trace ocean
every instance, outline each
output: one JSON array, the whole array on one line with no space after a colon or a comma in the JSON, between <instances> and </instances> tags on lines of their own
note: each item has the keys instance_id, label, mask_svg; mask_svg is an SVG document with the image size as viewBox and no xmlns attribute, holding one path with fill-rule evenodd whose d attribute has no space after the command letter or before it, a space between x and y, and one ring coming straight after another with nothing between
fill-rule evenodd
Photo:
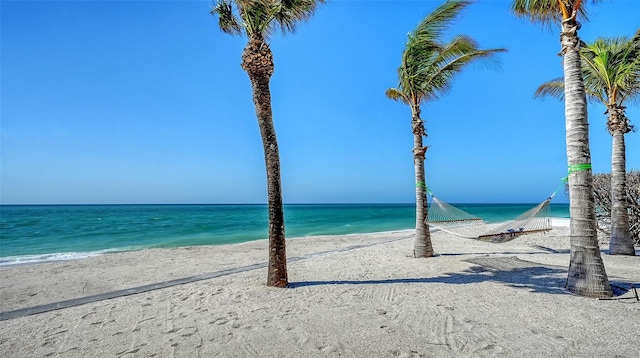
<instances>
[{"instance_id":1,"label":"ocean","mask_svg":"<svg viewBox=\"0 0 640 358\"><path fill-rule=\"evenodd\" d=\"M268 217L266 205L1 205L0 210L0 265L75 259L113 252L158 248L231 244L267 238ZM415 204L297 204L285 206L285 227L287 239L309 236L365 233L413 229L415 225ZM489 223L510 220L537 204L454 204L459 208L477 216ZM551 216L569 218L569 204L551 204Z\"/></svg>"}]
</instances>

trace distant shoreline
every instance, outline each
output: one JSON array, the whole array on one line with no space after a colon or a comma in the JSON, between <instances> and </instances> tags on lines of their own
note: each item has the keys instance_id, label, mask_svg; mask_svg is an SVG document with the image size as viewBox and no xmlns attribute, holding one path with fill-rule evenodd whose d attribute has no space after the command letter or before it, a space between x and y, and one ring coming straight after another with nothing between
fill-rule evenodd
<instances>
[{"instance_id":1,"label":"distant shoreline","mask_svg":"<svg viewBox=\"0 0 640 358\"><path fill-rule=\"evenodd\" d=\"M7 207L14 206L267 206L267 203L48 203L44 204L22 203L0 203L0 207L7 206ZM376 206L389 206L398 205L402 206L409 205L415 205L415 203L383 203L377 202L375 203L285 203L284 206L361 206L371 205ZM483 206L490 205L494 206L523 205L535 205L540 204L535 202L459 202L461 203L452 202L451 205L458 206L468 205L477 206ZM568 202L553 202L552 205L568 205Z\"/></svg>"},{"instance_id":2,"label":"distant shoreline","mask_svg":"<svg viewBox=\"0 0 640 358\"><path fill-rule=\"evenodd\" d=\"M201 246L215 246L260 240L268 238L268 219L266 205L90 205L2 206L2 236L3 243L0 266L38 262L65 261L118 252L138 251L147 249ZM353 235L390 232L415 229L415 204L299 204L285 206L286 238L298 238L333 235ZM533 204L466 204L460 206L481 218L488 224L494 224L514 218L530 208ZM568 206L556 203L548 214L561 218L568 214Z\"/></svg>"},{"instance_id":3,"label":"distant shoreline","mask_svg":"<svg viewBox=\"0 0 640 358\"><path fill-rule=\"evenodd\" d=\"M14 257L17 261L3 261L9 259L13 257L0 257L0 270L6 267L16 267L20 266L80 260L92 257L121 253L141 251L145 250L160 249L190 248L205 247L209 246L214 247L218 246L237 245L247 242L264 241L268 239L258 239L248 241L235 243L217 244L182 246L162 248L152 248L148 247L116 249L93 252L71 252L47 254L33 257L26 256L20 257ZM415 229L405 229L401 230L395 230L376 232L369 232L341 234L343 236L380 235L403 233L413 233ZM570 218L560 218L552 217L552 223L553 227L568 228L570 223ZM287 237L287 240L296 240L312 238L330 237L337 236L333 234L328 234L324 235L312 235L291 237ZM430 232L436 232L440 229L430 228ZM493 223L496 225L502 224L500 223Z\"/></svg>"}]
</instances>

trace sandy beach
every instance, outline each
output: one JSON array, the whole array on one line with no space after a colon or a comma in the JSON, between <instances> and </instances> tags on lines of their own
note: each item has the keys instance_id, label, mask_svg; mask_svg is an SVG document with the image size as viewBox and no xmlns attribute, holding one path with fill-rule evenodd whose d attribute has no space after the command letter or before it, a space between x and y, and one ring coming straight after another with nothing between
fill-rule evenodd
<instances>
[{"instance_id":1,"label":"sandy beach","mask_svg":"<svg viewBox=\"0 0 640 358\"><path fill-rule=\"evenodd\" d=\"M267 241L259 241L232 245L150 250L111 254L66 262L0 267L0 311L5 315L0 324L0 357L443 357L640 357L640 305L631 289L609 301L575 296L563 289L569 260L569 242L566 221L554 220L554 230L547 233L526 235L506 243L495 244L461 238L441 231L431 234L437 256L429 259L412 259L413 231L288 239L290 289L266 288ZM633 283L640 288L640 257L610 256L602 245L606 271L613 285L628 289ZM118 291L117 297L26 315L19 310L95 296ZM153 289L151 285L169 281L165 288ZM134 287L147 287L146 292L135 293ZM186 284L176 280L195 276ZM6 315L18 311L16 318Z\"/></svg>"}]
</instances>

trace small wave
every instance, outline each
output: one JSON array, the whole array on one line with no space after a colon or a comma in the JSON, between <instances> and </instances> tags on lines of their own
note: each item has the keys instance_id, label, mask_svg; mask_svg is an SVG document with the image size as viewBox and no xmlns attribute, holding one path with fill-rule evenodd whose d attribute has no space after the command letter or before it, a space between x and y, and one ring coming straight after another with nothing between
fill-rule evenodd
<instances>
[{"instance_id":1,"label":"small wave","mask_svg":"<svg viewBox=\"0 0 640 358\"><path fill-rule=\"evenodd\" d=\"M16 256L0 257L0 267L6 266L32 264L61 261L69 261L104 255L105 254L120 252L133 251L143 249L139 247L129 247L127 248L113 249L88 252L78 252L56 253L36 255L26 255Z\"/></svg>"}]
</instances>

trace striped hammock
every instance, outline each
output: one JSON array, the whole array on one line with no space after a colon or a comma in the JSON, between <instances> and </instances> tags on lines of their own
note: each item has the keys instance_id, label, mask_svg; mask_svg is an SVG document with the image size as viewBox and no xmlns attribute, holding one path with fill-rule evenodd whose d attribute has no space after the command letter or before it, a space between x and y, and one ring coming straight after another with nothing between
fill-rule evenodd
<instances>
[{"instance_id":1,"label":"striped hammock","mask_svg":"<svg viewBox=\"0 0 640 358\"><path fill-rule=\"evenodd\" d=\"M432 227L460 237L498 243L510 241L521 235L536 232L544 232L552 229L552 225L550 211L550 205L553 195L543 202L521 214L515 218L497 226L487 225L482 219L464 211L454 206L441 201L432 194L432 201L428 209L428 216L427 223Z\"/></svg>"}]
</instances>

